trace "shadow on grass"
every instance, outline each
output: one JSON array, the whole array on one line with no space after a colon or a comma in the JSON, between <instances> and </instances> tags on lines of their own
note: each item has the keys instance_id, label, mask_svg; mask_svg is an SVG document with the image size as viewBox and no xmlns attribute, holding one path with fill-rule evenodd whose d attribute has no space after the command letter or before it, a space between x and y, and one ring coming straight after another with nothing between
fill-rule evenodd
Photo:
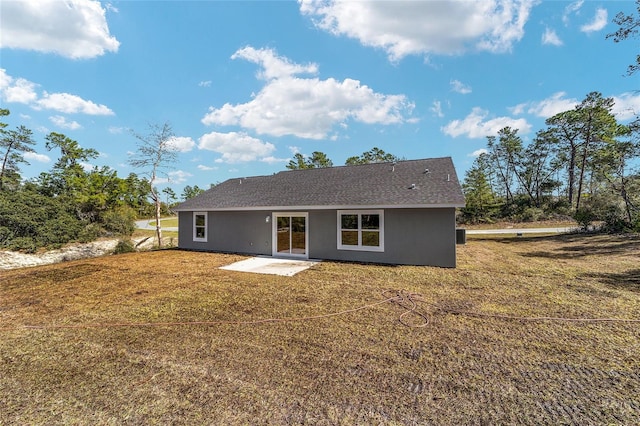
<instances>
[{"instance_id":1,"label":"shadow on grass","mask_svg":"<svg viewBox=\"0 0 640 426\"><path fill-rule=\"evenodd\" d=\"M605 272L585 274L585 277L593 278L608 286L613 288L635 292L640 292L640 269L633 269L620 273L607 273Z\"/></svg>"},{"instance_id":2,"label":"shadow on grass","mask_svg":"<svg viewBox=\"0 0 640 426\"><path fill-rule=\"evenodd\" d=\"M554 259L574 259L586 256L599 255L611 255L628 253L634 250L640 250L640 235L635 234L627 235L580 234L563 234L551 236L525 237L497 238L489 239L500 243L524 246L533 242L538 242L545 241L557 243L558 247L549 251L544 251L540 250L523 252L520 256L527 257L534 257Z\"/></svg>"},{"instance_id":3,"label":"shadow on grass","mask_svg":"<svg viewBox=\"0 0 640 426\"><path fill-rule=\"evenodd\" d=\"M30 268L25 270L24 275L29 276L32 280L37 281L45 280L53 284L64 283L76 279L85 278L93 274L98 273L111 268L93 264L81 264L75 264L71 267L64 268L48 269Z\"/></svg>"}]
</instances>

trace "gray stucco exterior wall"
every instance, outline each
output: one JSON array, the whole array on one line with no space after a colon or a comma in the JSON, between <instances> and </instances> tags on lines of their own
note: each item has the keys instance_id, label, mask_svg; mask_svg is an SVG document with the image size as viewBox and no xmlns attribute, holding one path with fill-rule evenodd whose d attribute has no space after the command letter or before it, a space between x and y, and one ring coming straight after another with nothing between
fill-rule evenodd
<instances>
[{"instance_id":1,"label":"gray stucco exterior wall","mask_svg":"<svg viewBox=\"0 0 640 426\"><path fill-rule=\"evenodd\" d=\"M267 224L265 218L272 215L270 211L248 211L238 212L226 211L224 212L207 212L207 242L201 242L193 241L193 212L179 212L179 247L184 249L252 254L257 255L272 255L271 218Z\"/></svg>"},{"instance_id":2,"label":"gray stucco exterior wall","mask_svg":"<svg viewBox=\"0 0 640 426\"><path fill-rule=\"evenodd\" d=\"M440 208L436 209L384 209L384 252L375 252L344 250L337 250L337 212L333 210L310 212L309 223L313 228L309 236L310 254L311 258L396 264L423 265L446 267L456 267L455 216L455 209Z\"/></svg>"},{"instance_id":3,"label":"gray stucco exterior wall","mask_svg":"<svg viewBox=\"0 0 640 426\"><path fill-rule=\"evenodd\" d=\"M431 208L429 209L384 209L384 252L341 250L337 249L337 210L308 210L309 258L331 260L451 267L456 267L455 208ZM272 215L273 211L252 211L222 212L207 212L207 242L193 242L193 212L179 212L179 247L185 249L241 253L259 255L272 255L272 218L268 223L265 218ZM286 210L292 212L297 210Z\"/></svg>"}]
</instances>

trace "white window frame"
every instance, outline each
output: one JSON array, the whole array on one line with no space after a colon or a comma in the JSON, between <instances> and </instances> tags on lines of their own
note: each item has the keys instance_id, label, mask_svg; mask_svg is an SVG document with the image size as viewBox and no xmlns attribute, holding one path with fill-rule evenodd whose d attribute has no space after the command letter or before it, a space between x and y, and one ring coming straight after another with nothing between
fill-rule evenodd
<instances>
[{"instance_id":1,"label":"white window frame","mask_svg":"<svg viewBox=\"0 0 640 426\"><path fill-rule=\"evenodd\" d=\"M377 252L384 252L384 210L337 210L337 249L340 250L366 251ZM363 231L361 221L362 215L379 215L379 246L362 246L362 233ZM342 215L358 215L358 226L357 230L358 234L358 245L342 245ZM356 231L352 229L347 231Z\"/></svg>"},{"instance_id":2,"label":"white window frame","mask_svg":"<svg viewBox=\"0 0 640 426\"><path fill-rule=\"evenodd\" d=\"M207 242L208 232L208 216L207 212L193 212L193 241L198 242ZM197 237L196 217L198 216L204 216L204 237L202 238Z\"/></svg>"}]
</instances>

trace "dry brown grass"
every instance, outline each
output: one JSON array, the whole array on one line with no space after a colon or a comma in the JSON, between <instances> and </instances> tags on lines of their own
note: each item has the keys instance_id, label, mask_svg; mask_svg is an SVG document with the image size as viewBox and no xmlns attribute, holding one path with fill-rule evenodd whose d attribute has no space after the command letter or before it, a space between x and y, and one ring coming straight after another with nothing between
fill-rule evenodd
<instances>
[{"instance_id":1,"label":"dry brown grass","mask_svg":"<svg viewBox=\"0 0 640 426\"><path fill-rule=\"evenodd\" d=\"M640 318L640 237L560 236L539 238L473 240L458 249L458 269L371 265L325 262L292 278L218 270L242 256L170 250L114 256L0 273L0 424L519 424L640 424L640 324L627 322L539 322L470 316L459 312L520 316ZM427 328L407 328L397 321L403 309L391 304L320 320L247 325L179 325L154 327L24 328L28 325L50 326L91 324L238 320L315 315L340 311L379 301L384 288L403 289L423 295L420 309L431 317Z\"/></svg>"}]
</instances>

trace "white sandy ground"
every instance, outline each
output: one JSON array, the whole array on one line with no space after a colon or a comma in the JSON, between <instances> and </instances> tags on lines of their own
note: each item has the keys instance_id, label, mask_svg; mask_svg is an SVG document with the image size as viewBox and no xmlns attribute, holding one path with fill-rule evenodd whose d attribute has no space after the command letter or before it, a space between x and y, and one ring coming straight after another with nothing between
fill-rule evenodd
<instances>
[{"instance_id":1,"label":"white sandy ground","mask_svg":"<svg viewBox=\"0 0 640 426\"><path fill-rule=\"evenodd\" d=\"M48 251L40 253L31 254L9 251L0 251L0 270L5 270L51 264L66 261L90 258L110 254L114 249L118 243L118 239L110 239L81 244L72 244L57 250ZM137 248L149 248L155 243L151 237ZM134 240L134 245L139 243L142 239Z\"/></svg>"}]
</instances>

